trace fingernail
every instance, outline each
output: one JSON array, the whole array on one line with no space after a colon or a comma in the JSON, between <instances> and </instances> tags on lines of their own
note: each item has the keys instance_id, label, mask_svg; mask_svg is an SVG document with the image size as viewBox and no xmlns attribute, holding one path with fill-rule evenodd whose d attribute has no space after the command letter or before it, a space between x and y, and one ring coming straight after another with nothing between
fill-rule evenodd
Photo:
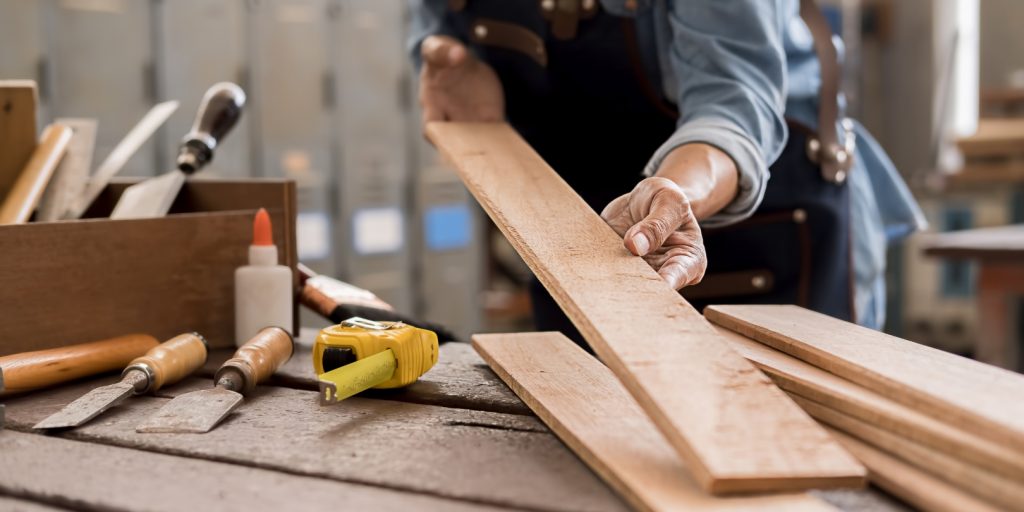
<instances>
[{"instance_id":1,"label":"fingernail","mask_svg":"<svg viewBox=\"0 0 1024 512\"><path fill-rule=\"evenodd\" d=\"M638 256L645 256L650 248L650 244L645 236L641 234L637 234L632 237L632 241L634 246L638 253Z\"/></svg>"}]
</instances>

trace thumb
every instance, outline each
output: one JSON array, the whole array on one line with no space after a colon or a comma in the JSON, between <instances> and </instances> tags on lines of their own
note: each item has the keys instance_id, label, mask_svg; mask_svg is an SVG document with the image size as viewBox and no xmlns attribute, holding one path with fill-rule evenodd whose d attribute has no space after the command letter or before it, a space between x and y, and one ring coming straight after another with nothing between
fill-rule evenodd
<instances>
[{"instance_id":1,"label":"thumb","mask_svg":"<svg viewBox=\"0 0 1024 512\"><path fill-rule=\"evenodd\" d=\"M661 247L672 233L676 231L691 215L689 204L682 192L676 187L662 187L649 196L650 205L641 205L640 211L648 210L647 215L639 222L626 231L623 237L627 248L637 256L644 256ZM631 209L637 206L631 204Z\"/></svg>"},{"instance_id":2,"label":"thumb","mask_svg":"<svg viewBox=\"0 0 1024 512\"><path fill-rule=\"evenodd\" d=\"M460 42L452 37L440 35L433 35L426 38L421 45L421 54L424 64L431 67L439 68L456 67L466 62L469 56L466 47Z\"/></svg>"}]
</instances>

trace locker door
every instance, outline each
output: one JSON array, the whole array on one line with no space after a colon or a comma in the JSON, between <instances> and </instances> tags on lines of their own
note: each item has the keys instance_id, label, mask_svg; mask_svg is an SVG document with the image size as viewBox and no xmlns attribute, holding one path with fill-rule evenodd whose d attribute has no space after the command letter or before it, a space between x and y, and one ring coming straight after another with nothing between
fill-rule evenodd
<instances>
[{"instance_id":1,"label":"locker door","mask_svg":"<svg viewBox=\"0 0 1024 512\"><path fill-rule=\"evenodd\" d=\"M252 29L251 60L253 72L252 91L254 108L249 113L254 114L259 132L261 166L265 175L291 178L297 181L299 210L297 232L300 260L319 272L335 276L331 192L335 171L333 152L332 118L334 107L330 50L330 31L338 4L332 0L251 0Z\"/></svg>"},{"instance_id":2,"label":"locker door","mask_svg":"<svg viewBox=\"0 0 1024 512\"><path fill-rule=\"evenodd\" d=\"M40 5L38 2L27 2L23 0L0 0L0 48L4 49L0 54L0 80L11 79L32 79L39 83L40 102L44 104L47 97L46 83L41 75L44 56L42 21ZM43 115L41 121L47 118Z\"/></svg>"},{"instance_id":3,"label":"locker door","mask_svg":"<svg viewBox=\"0 0 1024 512\"><path fill-rule=\"evenodd\" d=\"M48 8L47 23L49 65L53 93L51 113L53 117L91 117L99 120L95 161L101 161L148 110L154 104L151 32L151 2L135 0L46 0L43 4ZM156 163L154 143L151 139L127 164L121 175L153 175Z\"/></svg>"},{"instance_id":4,"label":"locker door","mask_svg":"<svg viewBox=\"0 0 1024 512\"><path fill-rule=\"evenodd\" d=\"M157 3L158 25L157 35L159 91L161 98L179 100L182 106L168 121L160 142L161 155L169 161L176 156L181 138L189 131L202 96L211 85L223 81L235 82L247 89L245 82L246 52L246 8L244 0L161 0ZM201 175L207 177L244 177L258 174L252 170L250 154L250 125L253 119L250 103L238 124L217 149L214 159Z\"/></svg>"},{"instance_id":5,"label":"locker door","mask_svg":"<svg viewBox=\"0 0 1024 512\"><path fill-rule=\"evenodd\" d=\"M413 301L409 230L409 190L406 86L408 75L408 66L404 48L404 26L405 2L366 0L345 1L335 30L339 75L339 130L341 138L341 182L337 191L341 213L339 231L342 247L338 252L344 255L344 275L356 285L370 289L401 310L410 311Z\"/></svg>"}]
</instances>

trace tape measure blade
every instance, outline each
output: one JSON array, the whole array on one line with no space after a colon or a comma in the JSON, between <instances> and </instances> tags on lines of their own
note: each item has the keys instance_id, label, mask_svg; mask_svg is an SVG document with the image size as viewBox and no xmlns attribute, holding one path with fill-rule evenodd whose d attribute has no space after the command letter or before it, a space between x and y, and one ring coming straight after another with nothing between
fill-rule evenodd
<instances>
[{"instance_id":1,"label":"tape measure blade","mask_svg":"<svg viewBox=\"0 0 1024 512\"><path fill-rule=\"evenodd\" d=\"M398 363L391 348L381 352L319 375L320 395L321 405L333 404L383 383L392 378Z\"/></svg>"}]
</instances>

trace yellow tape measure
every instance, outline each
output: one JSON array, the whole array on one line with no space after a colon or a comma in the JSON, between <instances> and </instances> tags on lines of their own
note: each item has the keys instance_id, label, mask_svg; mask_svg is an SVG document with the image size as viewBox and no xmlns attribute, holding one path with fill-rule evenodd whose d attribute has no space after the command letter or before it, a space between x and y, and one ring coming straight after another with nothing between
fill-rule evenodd
<instances>
[{"instance_id":1,"label":"yellow tape measure","mask_svg":"<svg viewBox=\"0 0 1024 512\"><path fill-rule=\"evenodd\" d=\"M414 382L437 363L438 353L438 340L434 332L399 322L380 322L354 317L320 331L314 346L313 357L314 368L319 377L322 405L335 403L370 388L393 388L406 386Z\"/></svg>"}]
</instances>

